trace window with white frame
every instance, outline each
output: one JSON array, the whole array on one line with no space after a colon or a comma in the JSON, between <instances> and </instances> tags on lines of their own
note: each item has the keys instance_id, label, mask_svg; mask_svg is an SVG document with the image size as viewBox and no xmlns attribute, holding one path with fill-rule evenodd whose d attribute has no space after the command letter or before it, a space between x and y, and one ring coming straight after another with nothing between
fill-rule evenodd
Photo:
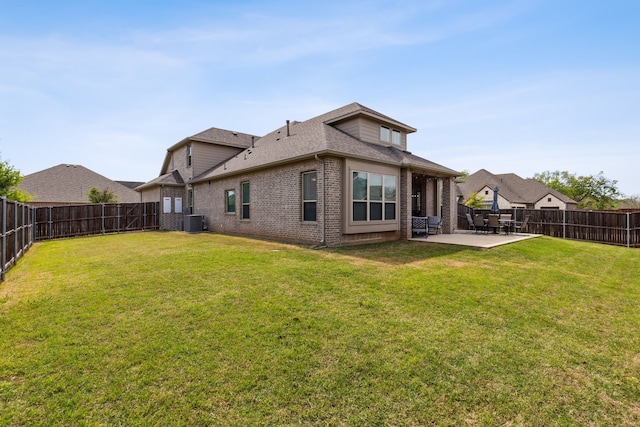
<instances>
[{"instance_id":1,"label":"window with white frame","mask_svg":"<svg viewBox=\"0 0 640 427\"><path fill-rule=\"evenodd\" d=\"M242 182L241 186L242 190L242 210L241 219L250 219L250 186L249 182Z\"/></svg>"},{"instance_id":2,"label":"window with white frame","mask_svg":"<svg viewBox=\"0 0 640 427\"><path fill-rule=\"evenodd\" d=\"M189 144L187 146L187 167L191 167L192 165L192 146L193 145Z\"/></svg>"},{"instance_id":3,"label":"window with white frame","mask_svg":"<svg viewBox=\"0 0 640 427\"><path fill-rule=\"evenodd\" d=\"M315 222L317 219L317 174L314 170L313 172L306 172L302 174L302 205L303 221L308 222Z\"/></svg>"},{"instance_id":4,"label":"window with white frame","mask_svg":"<svg viewBox=\"0 0 640 427\"><path fill-rule=\"evenodd\" d=\"M352 221L388 221L396 219L397 194L397 176L357 171L353 171L352 176Z\"/></svg>"}]
</instances>

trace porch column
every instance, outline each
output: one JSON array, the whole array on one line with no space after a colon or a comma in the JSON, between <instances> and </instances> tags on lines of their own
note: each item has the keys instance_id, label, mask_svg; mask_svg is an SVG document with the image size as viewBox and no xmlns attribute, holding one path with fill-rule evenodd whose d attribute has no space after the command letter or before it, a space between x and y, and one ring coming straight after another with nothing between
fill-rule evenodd
<instances>
[{"instance_id":1,"label":"porch column","mask_svg":"<svg viewBox=\"0 0 640 427\"><path fill-rule=\"evenodd\" d=\"M401 168L400 171L400 187L399 185L400 195L399 199L400 207L399 211L400 231L400 240L407 240L411 238L412 199L412 174L410 170L406 168Z\"/></svg>"},{"instance_id":2,"label":"porch column","mask_svg":"<svg viewBox=\"0 0 640 427\"><path fill-rule=\"evenodd\" d=\"M448 234L453 233L457 226L457 208L455 186L454 178L450 177L451 178L442 178L442 232Z\"/></svg>"}]
</instances>

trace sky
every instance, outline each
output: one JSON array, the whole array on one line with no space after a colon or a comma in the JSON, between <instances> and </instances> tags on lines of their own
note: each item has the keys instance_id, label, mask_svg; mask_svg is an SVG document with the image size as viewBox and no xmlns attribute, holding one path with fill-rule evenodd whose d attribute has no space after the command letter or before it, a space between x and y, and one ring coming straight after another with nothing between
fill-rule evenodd
<instances>
[{"instance_id":1,"label":"sky","mask_svg":"<svg viewBox=\"0 0 640 427\"><path fill-rule=\"evenodd\" d=\"M546 171L566 171L579 175L602 175L617 182L618 189L627 197L640 194L640 0L470 0L326 1L89 0L0 0L0 158L26 175L60 164L80 164L113 180L148 181L158 176L167 148L189 136L214 127L263 136L290 120L302 121L355 101L417 129L408 139L408 151L455 170L473 172L483 168L493 173L515 173L524 178Z\"/></svg>"}]
</instances>

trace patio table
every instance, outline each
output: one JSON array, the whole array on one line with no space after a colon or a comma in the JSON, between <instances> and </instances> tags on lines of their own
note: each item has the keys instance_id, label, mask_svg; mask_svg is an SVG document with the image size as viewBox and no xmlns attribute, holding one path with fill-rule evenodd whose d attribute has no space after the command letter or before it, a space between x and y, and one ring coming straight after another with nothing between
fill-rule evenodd
<instances>
[{"instance_id":1,"label":"patio table","mask_svg":"<svg viewBox=\"0 0 640 427\"><path fill-rule=\"evenodd\" d=\"M508 219L504 218L506 219L499 219L499 222L502 227L504 227L505 231L505 234L509 234L509 231L511 227L515 224L515 219Z\"/></svg>"}]
</instances>

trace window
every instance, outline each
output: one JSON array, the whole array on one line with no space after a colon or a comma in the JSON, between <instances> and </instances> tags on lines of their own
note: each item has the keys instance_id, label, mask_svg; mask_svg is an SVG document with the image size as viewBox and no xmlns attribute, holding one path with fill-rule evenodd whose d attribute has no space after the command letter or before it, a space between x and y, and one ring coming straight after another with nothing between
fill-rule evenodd
<instances>
[{"instance_id":1,"label":"window","mask_svg":"<svg viewBox=\"0 0 640 427\"><path fill-rule=\"evenodd\" d=\"M242 214L241 219L250 219L250 186L249 182L244 182L241 184L242 192Z\"/></svg>"},{"instance_id":2,"label":"window","mask_svg":"<svg viewBox=\"0 0 640 427\"><path fill-rule=\"evenodd\" d=\"M392 130L392 143L396 145L400 145L401 143L401 134L400 132L396 130Z\"/></svg>"},{"instance_id":3,"label":"window","mask_svg":"<svg viewBox=\"0 0 640 427\"><path fill-rule=\"evenodd\" d=\"M396 219L397 180L396 176L354 171L352 177L352 217L353 221L387 221Z\"/></svg>"},{"instance_id":4,"label":"window","mask_svg":"<svg viewBox=\"0 0 640 427\"><path fill-rule=\"evenodd\" d=\"M225 212L228 213L235 213L236 209L235 208L235 190L229 190L225 191Z\"/></svg>"},{"instance_id":5,"label":"window","mask_svg":"<svg viewBox=\"0 0 640 427\"><path fill-rule=\"evenodd\" d=\"M380 140L384 142L389 142L390 140L390 130L389 128L385 126L381 126L380 131Z\"/></svg>"},{"instance_id":6,"label":"window","mask_svg":"<svg viewBox=\"0 0 640 427\"><path fill-rule=\"evenodd\" d=\"M187 167L191 167L192 165L192 146L193 145L189 144L187 146Z\"/></svg>"},{"instance_id":7,"label":"window","mask_svg":"<svg viewBox=\"0 0 640 427\"><path fill-rule=\"evenodd\" d=\"M302 174L302 201L303 221L310 222L315 222L317 219L317 172L308 172Z\"/></svg>"},{"instance_id":8,"label":"window","mask_svg":"<svg viewBox=\"0 0 640 427\"><path fill-rule=\"evenodd\" d=\"M194 203L194 194L193 189L189 189L188 192L188 201L187 199L188 207L188 213L191 214L193 213Z\"/></svg>"}]
</instances>

